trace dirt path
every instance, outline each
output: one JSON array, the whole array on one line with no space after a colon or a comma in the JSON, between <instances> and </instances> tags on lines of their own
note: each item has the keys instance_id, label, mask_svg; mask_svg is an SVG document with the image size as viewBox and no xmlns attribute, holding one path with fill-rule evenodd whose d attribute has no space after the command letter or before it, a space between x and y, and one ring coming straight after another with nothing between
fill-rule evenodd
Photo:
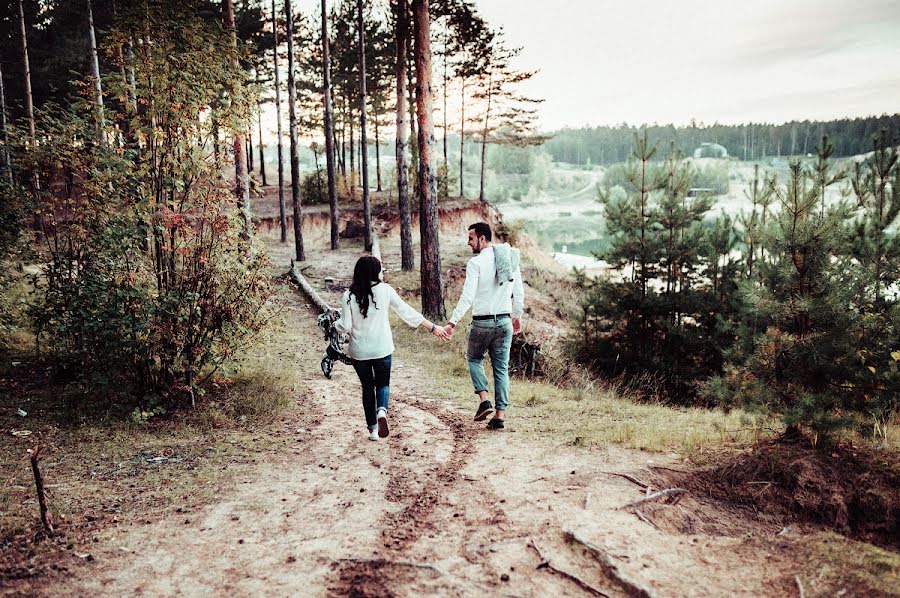
<instances>
[{"instance_id":1,"label":"dirt path","mask_svg":"<svg viewBox=\"0 0 900 598\"><path fill-rule=\"evenodd\" d=\"M74 580L46 589L54 595L220 596L227 595L392 596L477 596L482 595L547 596L628 595L580 545L566 540L565 532L574 532L608 553L625 575L658 596L793 596L789 538L689 497L674 505L653 504L643 510L645 521L618 507L645 494L637 484L609 472L628 473L659 488L662 481L647 465L677 466L662 456L611 447L593 450L548 445L516 433L514 414L507 432L494 433L471 421L471 414L428 396L428 380L414 363L396 360L392 377L391 436L373 443L365 435L355 375L349 367L337 364L333 379L309 378L282 426L274 431L282 448L258 456L258 466L230 488L221 488L221 500L190 513L175 513L149 525L124 527L97 547L95 562L82 569ZM298 318L312 317L299 299L293 308ZM544 557L553 567L539 567Z\"/></svg>"}]
</instances>

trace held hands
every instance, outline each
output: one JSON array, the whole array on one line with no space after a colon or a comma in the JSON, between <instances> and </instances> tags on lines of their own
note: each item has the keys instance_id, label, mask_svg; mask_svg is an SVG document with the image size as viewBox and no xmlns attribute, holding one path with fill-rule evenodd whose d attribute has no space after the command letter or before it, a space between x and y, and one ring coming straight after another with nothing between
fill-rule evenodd
<instances>
[{"instance_id":1,"label":"held hands","mask_svg":"<svg viewBox=\"0 0 900 598\"><path fill-rule=\"evenodd\" d=\"M444 341L448 341L452 336L452 328L448 326L435 326L435 327L432 333L439 338Z\"/></svg>"}]
</instances>

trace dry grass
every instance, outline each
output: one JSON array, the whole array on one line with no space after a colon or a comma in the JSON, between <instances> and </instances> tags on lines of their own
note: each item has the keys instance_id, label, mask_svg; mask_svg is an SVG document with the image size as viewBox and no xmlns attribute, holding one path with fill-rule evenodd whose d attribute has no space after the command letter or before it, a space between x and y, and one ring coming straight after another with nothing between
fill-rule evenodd
<instances>
[{"instance_id":1,"label":"dry grass","mask_svg":"<svg viewBox=\"0 0 900 598\"><path fill-rule=\"evenodd\" d=\"M709 449L753 442L769 434L771 422L734 411L728 414L721 411L696 408L675 408L663 405L642 403L629 399L623 390L585 379L568 388L561 388L546 382L515 378L511 382L511 408L509 415L511 423L517 430L561 444L592 446L616 443L626 447L660 452L674 451L684 456L694 457ZM450 342L442 343L420 330L411 330L398 320L394 324L394 336L398 357L421 365L433 381L430 385L434 394L466 409L472 409L476 406L465 358L466 318Z\"/></svg>"},{"instance_id":2,"label":"dry grass","mask_svg":"<svg viewBox=\"0 0 900 598\"><path fill-rule=\"evenodd\" d=\"M317 370L320 346L309 341L317 335L315 324L289 288L281 288L276 298L282 309L255 347L216 379L195 409L153 418L144 423L110 416L110 411L83 412L67 417L61 405L64 390L47 382L18 380L5 376L0 392L0 541L4 546L0 560L0 578L38 575L72 552L88 552L91 539L119 526L159 519L174 511L191 511L212 500L240 476L250 475L259 454L279 442L288 406L302 393L301 379ZM34 443L42 445L42 469L48 485L51 508L63 532L51 542L33 542L39 527L33 481L27 451ZM30 430L29 436L12 436L12 430ZM19 406L29 413L24 419L15 414Z\"/></svg>"},{"instance_id":3,"label":"dry grass","mask_svg":"<svg viewBox=\"0 0 900 598\"><path fill-rule=\"evenodd\" d=\"M800 538L797 542L799 551L798 561L804 563L803 570L798 574L807 596L896 596L900 594L900 554L878 548L870 544L851 540L831 532L821 532Z\"/></svg>"}]
</instances>

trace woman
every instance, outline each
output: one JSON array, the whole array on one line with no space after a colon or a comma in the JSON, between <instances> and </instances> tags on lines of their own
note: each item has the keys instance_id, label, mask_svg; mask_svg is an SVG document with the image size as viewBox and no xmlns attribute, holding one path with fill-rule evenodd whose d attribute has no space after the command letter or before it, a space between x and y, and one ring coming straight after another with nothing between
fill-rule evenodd
<instances>
[{"instance_id":1,"label":"woman","mask_svg":"<svg viewBox=\"0 0 900 598\"><path fill-rule=\"evenodd\" d=\"M354 361L354 366L362 386L362 399L370 440L376 441L389 435L387 416L391 365L394 348L388 314L390 307L411 327L421 326L429 330L438 337L444 338L446 334L444 329L425 319L423 315L404 302L392 287L381 280L381 263L376 257L365 256L356 261L351 288L343 294L341 319L334 325L337 331L351 335L346 352Z\"/></svg>"}]
</instances>

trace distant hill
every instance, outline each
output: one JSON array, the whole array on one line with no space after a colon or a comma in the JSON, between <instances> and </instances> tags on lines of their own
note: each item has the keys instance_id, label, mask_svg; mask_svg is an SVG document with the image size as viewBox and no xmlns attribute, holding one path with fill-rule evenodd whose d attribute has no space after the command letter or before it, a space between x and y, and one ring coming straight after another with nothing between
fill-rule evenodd
<instances>
[{"instance_id":1,"label":"distant hill","mask_svg":"<svg viewBox=\"0 0 900 598\"><path fill-rule=\"evenodd\" d=\"M704 124L682 127L671 125L651 125L646 127L650 140L659 140L660 148L656 157L660 159L665 156L669 143L674 142L677 148L690 157L703 143L714 143L723 146L731 157L744 160L756 160L773 156L812 154L824 134L834 143L834 157L850 156L869 152L872 147L872 135L885 128L891 131L896 144L900 135L900 114L872 117L826 121L793 121L781 124L751 123L738 125ZM624 161L631 153L634 133L643 128L622 123L616 127L604 126L562 129L556 133L543 145L554 161L576 164L607 164Z\"/></svg>"}]
</instances>

